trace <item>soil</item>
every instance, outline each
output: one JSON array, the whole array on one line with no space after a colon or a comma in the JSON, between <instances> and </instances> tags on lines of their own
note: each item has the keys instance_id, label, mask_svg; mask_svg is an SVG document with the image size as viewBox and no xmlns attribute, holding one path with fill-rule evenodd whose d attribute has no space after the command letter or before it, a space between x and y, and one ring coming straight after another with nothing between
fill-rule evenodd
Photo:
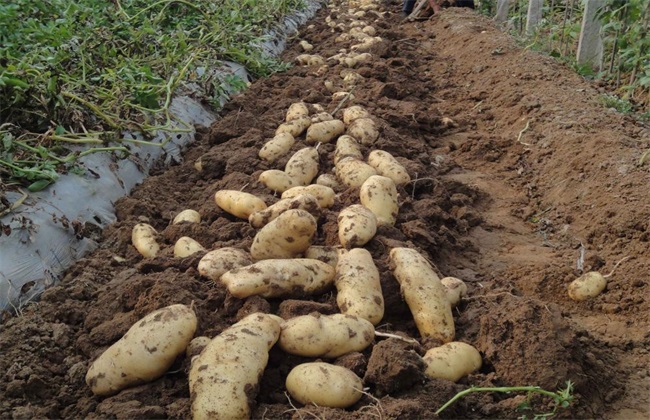
<instances>
[{"instance_id":1,"label":"soil","mask_svg":"<svg viewBox=\"0 0 650 420\"><path fill-rule=\"evenodd\" d=\"M487 19L468 9L447 9L430 20L402 22L399 1L383 3L385 15L367 14L383 40L372 52L376 59L356 70L363 78L354 91L355 103L368 108L382 133L373 148L389 151L407 168L414 181L400 188L400 210L395 227L382 227L368 246L380 271L387 312L378 331L420 337L389 268L388 251L394 246L408 246L423 252L443 275L464 278L470 291L454 312L457 340L473 344L483 356L483 368L455 383L423 377L420 355L435 343L422 341L417 345L380 337L365 351L333 360L363 376L368 393L349 410L292 406L285 393L284 380L290 368L307 360L273 349L252 408L254 418L433 418L436 410L458 392L471 386L538 386L554 391L573 381L575 400L557 415L569 418L649 418L650 272L650 165L636 165L650 141L648 128L599 104L599 86L582 79L563 63L521 47ZM294 301L232 298L223 286L200 277L196 269L202 253L184 259L172 258L173 243L182 236L191 236L210 250L228 245L248 249L256 232L249 224L218 209L212 198L217 189L243 189L261 197L269 204L279 199L256 180L263 169L282 168L289 156L271 165L257 158L257 152L282 121L289 104L300 100L334 111L338 105L322 82L327 79L342 87L340 65L332 63L325 69L299 66L254 83L223 109L213 127L201 128L199 141L186 151L184 163L157 171L129 196L116 203L118 222L104 230L101 247L70 269L60 283L14 315L4 313L0 335L0 418L190 418L187 358L181 357L164 377L105 398L93 396L83 379L91 361L148 312L174 303L193 304L200 321L197 334L213 337L248 313L261 310L289 316L314 310L328 314L336 310L335 292ZM441 413L442 418L511 418L553 410L550 399L533 397L531 412L518 410L523 394L473 393ZM315 51L327 58L352 42L334 42L339 32L330 29L325 18L331 13L343 22L347 1L338 13L323 8L298 36L316 45ZM605 292L590 300L575 303L567 295L567 284L586 270L610 271L617 261L629 255L610 278ZM162 251L153 259L143 259L131 245L131 228L142 220L157 228ZM336 213L358 199L357 189L340 191L336 206L324 212L315 244L336 244ZM170 225L174 215L189 207L203 215L200 224ZM333 144L319 147L322 173L332 170ZM297 38L283 56L289 61L301 52ZM193 168L200 158L204 171Z\"/></svg>"}]
</instances>

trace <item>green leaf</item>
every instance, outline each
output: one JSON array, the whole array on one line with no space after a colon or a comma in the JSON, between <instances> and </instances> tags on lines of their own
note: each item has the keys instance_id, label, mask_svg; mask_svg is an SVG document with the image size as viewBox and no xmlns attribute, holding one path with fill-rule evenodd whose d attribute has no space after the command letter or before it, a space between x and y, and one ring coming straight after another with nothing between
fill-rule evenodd
<instances>
[{"instance_id":1,"label":"green leaf","mask_svg":"<svg viewBox=\"0 0 650 420\"><path fill-rule=\"evenodd\" d=\"M40 191L44 189L51 184L51 181L47 180L39 180L35 182L34 182L27 187L27 189L31 192L36 192Z\"/></svg>"}]
</instances>

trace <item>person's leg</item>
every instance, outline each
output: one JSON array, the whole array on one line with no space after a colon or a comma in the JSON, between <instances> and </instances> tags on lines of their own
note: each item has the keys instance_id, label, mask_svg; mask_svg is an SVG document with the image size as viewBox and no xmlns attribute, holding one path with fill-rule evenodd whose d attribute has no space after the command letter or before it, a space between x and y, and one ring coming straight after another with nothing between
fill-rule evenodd
<instances>
[{"instance_id":1,"label":"person's leg","mask_svg":"<svg viewBox=\"0 0 650 420\"><path fill-rule=\"evenodd\" d=\"M412 12L416 2L416 0L404 0L402 12L407 15L408 15Z\"/></svg>"}]
</instances>

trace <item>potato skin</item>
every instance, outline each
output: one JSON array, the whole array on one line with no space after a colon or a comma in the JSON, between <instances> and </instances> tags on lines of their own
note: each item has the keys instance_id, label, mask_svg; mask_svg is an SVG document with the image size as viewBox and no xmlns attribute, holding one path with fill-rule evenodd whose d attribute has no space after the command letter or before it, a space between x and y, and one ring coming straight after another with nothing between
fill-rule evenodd
<instances>
[{"instance_id":1,"label":"potato skin","mask_svg":"<svg viewBox=\"0 0 650 420\"><path fill-rule=\"evenodd\" d=\"M214 281L218 281L221 276L226 272L234 269L252 264L253 261L249 253L242 249L230 247L226 247L210 251L204 255L198 264L198 270L200 275L208 278Z\"/></svg>"},{"instance_id":2,"label":"potato skin","mask_svg":"<svg viewBox=\"0 0 650 420\"><path fill-rule=\"evenodd\" d=\"M287 132L283 132L276 135L263 146L258 153L258 156L262 159L269 162L273 162L282 156L289 152L289 151L295 142L294 136Z\"/></svg>"},{"instance_id":3,"label":"potato skin","mask_svg":"<svg viewBox=\"0 0 650 420\"><path fill-rule=\"evenodd\" d=\"M467 295L467 286L463 280L453 277L445 277L441 279L441 282L445 288L448 301L449 301L452 308L457 306L460 302L463 297Z\"/></svg>"},{"instance_id":4,"label":"potato skin","mask_svg":"<svg viewBox=\"0 0 650 420\"><path fill-rule=\"evenodd\" d=\"M337 139L336 146L334 154L334 162L335 166L340 160L347 157L351 157L358 160L362 160L363 158L360 147L357 141L352 137L348 135L342 135Z\"/></svg>"},{"instance_id":5,"label":"potato skin","mask_svg":"<svg viewBox=\"0 0 650 420\"><path fill-rule=\"evenodd\" d=\"M341 120L333 119L334 120L325 121L313 124L307 129L306 140L306 144L328 143L345 132L345 125Z\"/></svg>"},{"instance_id":6,"label":"potato skin","mask_svg":"<svg viewBox=\"0 0 650 420\"><path fill-rule=\"evenodd\" d=\"M275 135L283 133L289 133L295 138L301 135L311 124L311 118L307 116L303 116L305 117L300 117L282 124L276 129Z\"/></svg>"},{"instance_id":7,"label":"potato skin","mask_svg":"<svg viewBox=\"0 0 650 420\"><path fill-rule=\"evenodd\" d=\"M270 169L272 170L267 170L261 173L258 179L262 183L268 188L274 191L281 193L289 189L299 185L297 181L293 179L290 175L283 171L275 169Z\"/></svg>"},{"instance_id":8,"label":"potato skin","mask_svg":"<svg viewBox=\"0 0 650 420\"><path fill-rule=\"evenodd\" d=\"M427 366L425 372L426 375L431 378L444 379L456 382L463 377L481 368L482 364L482 359L480 354L477 349L470 345L462 342L450 342L438 347L432 348L427 351L423 359Z\"/></svg>"},{"instance_id":9,"label":"potato skin","mask_svg":"<svg viewBox=\"0 0 650 420\"><path fill-rule=\"evenodd\" d=\"M86 382L94 394L104 396L112 395L125 388L154 380L163 375L174 362L178 355L184 353L197 328L197 319L193 310L186 305L176 304L152 312L134 324L121 339L112 345L93 362L86 375Z\"/></svg>"},{"instance_id":10,"label":"potato skin","mask_svg":"<svg viewBox=\"0 0 650 420\"><path fill-rule=\"evenodd\" d=\"M316 233L317 225L315 218L306 211L297 209L295 210L287 210L261 229L256 235L251 246L250 253L254 260L259 260L275 258L292 258L297 256L308 248L311 244Z\"/></svg>"},{"instance_id":11,"label":"potato skin","mask_svg":"<svg viewBox=\"0 0 650 420\"><path fill-rule=\"evenodd\" d=\"M368 164L377 170L378 174L392 179L396 185L404 184L410 182L411 179L405 168L389 153L381 150L372 150L368 156Z\"/></svg>"},{"instance_id":12,"label":"potato skin","mask_svg":"<svg viewBox=\"0 0 650 420\"><path fill-rule=\"evenodd\" d=\"M360 200L363 205L369 209L376 215L378 225L394 225L396 221L399 209L397 189L392 179L380 175L376 175L368 178L362 185L360 191Z\"/></svg>"},{"instance_id":13,"label":"potato skin","mask_svg":"<svg viewBox=\"0 0 650 420\"><path fill-rule=\"evenodd\" d=\"M422 337L429 337L438 339L444 343L454 340L455 329L451 306L447 298L445 290L437 275L427 260L417 251L407 248L393 248L390 252L390 262L394 266L393 273L400 284L403 296L413 315L417 327Z\"/></svg>"},{"instance_id":14,"label":"potato skin","mask_svg":"<svg viewBox=\"0 0 650 420\"><path fill-rule=\"evenodd\" d=\"M315 217L319 217L321 209L317 199L312 194L301 194L291 198L284 198L263 210L252 214L249 218L249 223L256 228L261 228L276 218L285 211L293 209L301 209L307 211Z\"/></svg>"},{"instance_id":15,"label":"potato skin","mask_svg":"<svg viewBox=\"0 0 650 420\"><path fill-rule=\"evenodd\" d=\"M252 194L235 190L220 190L215 193L215 202L221 209L239 218L247 220L251 213L265 209L267 207L264 201Z\"/></svg>"},{"instance_id":16,"label":"potato skin","mask_svg":"<svg viewBox=\"0 0 650 420\"><path fill-rule=\"evenodd\" d=\"M336 267L340 253L341 249L336 247L328 246L310 246L305 252L305 258L317 259L330 265Z\"/></svg>"},{"instance_id":17,"label":"potato skin","mask_svg":"<svg viewBox=\"0 0 650 420\"><path fill-rule=\"evenodd\" d=\"M377 174L376 170L361 160L350 157L346 157L338 161L335 165L335 172L337 177L348 187L360 187L368 178Z\"/></svg>"},{"instance_id":18,"label":"potato skin","mask_svg":"<svg viewBox=\"0 0 650 420\"><path fill-rule=\"evenodd\" d=\"M304 102L298 102L290 105L287 111L286 116L286 122L291 121L303 117L309 116L309 110L307 106Z\"/></svg>"},{"instance_id":19,"label":"potato skin","mask_svg":"<svg viewBox=\"0 0 650 420\"><path fill-rule=\"evenodd\" d=\"M351 124L354 120L362 118L370 118L370 114L363 106L355 105L344 109L343 114L343 120L346 125Z\"/></svg>"},{"instance_id":20,"label":"potato skin","mask_svg":"<svg viewBox=\"0 0 650 420\"><path fill-rule=\"evenodd\" d=\"M295 184L304 186L309 185L319 172L319 155L317 150L312 147L308 147L299 150L290 158L285 167L285 172L294 180Z\"/></svg>"},{"instance_id":21,"label":"potato skin","mask_svg":"<svg viewBox=\"0 0 650 420\"><path fill-rule=\"evenodd\" d=\"M257 393L259 381L268 362L270 348L276 343L280 333L280 326L275 316L258 313L253 313L224 331L212 340L192 363L189 375L189 382L192 418L196 420L206 419L249 419L251 412L248 400L254 400Z\"/></svg>"},{"instance_id":22,"label":"potato skin","mask_svg":"<svg viewBox=\"0 0 650 420\"><path fill-rule=\"evenodd\" d=\"M583 301L598 296L606 288L607 280L603 275L598 272L592 271L584 274L570 283L568 287L568 296L575 301Z\"/></svg>"},{"instance_id":23,"label":"potato skin","mask_svg":"<svg viewBox=\"0 0 650 420\"><path fill-rule=\"evenodd\" d=\"M200 223L201 218L200 214L196 211L192 209L187 209L180 212L173 220L172 224L177 224L185 222L190 223Z\"/></svg>"},{"instance_id":24,"label":"potato skin","mask_svg":"<svg viewBox=\"0 0 650 420\"><path fill-rule=\"evenodd\" d=\"M359 377L347 368L320 362L301 364L292 369L288 375L285 383L287 390L294 399L305 405L313 404L324 407L345 408L355 404L362 396L363 383Z\"/></svg>"},{"instance_id":25,"label":"potato skin","mask_svg":"<svg viewBox=\"0 0 650 420\"><path fill-rule=\"evenodd\" d=\"M322 185L313 184L305 186L299 186L291 188L283 192L281 198L283 199L290 198L294 198L302 194L308 194L313 196L317 199L318 203L321 208L329 208L334 204L336 196L335 192L332 188Z\"/></svg>"},{"instance_id":26,"label":"potato skin","mask_svg":"<svg viewBox=\"0 0 650 420\"><path fill-rule=\"evenodd\" d=\"M369 146L373 144L378 139L379 135L379 131L376 126L373 120L369 118L360 118L354 120L348 127L347 134L353 137L359 141L363 145Z\"/></svg>"},{"instance_id":27,"label":"potato skin","mask_svg":"<svg viewBox=\"0 0 650 420\"><path fill-rule=\"evenodd\" d=\"M174 257L180 258L184 258L198 252L204 251L205 249L200 243L189 237L186 236L179 238L175 244L173 252Z\"/></svg>"},{"instance_id":28,"label":"potato skin","mask_svg":"<svg viewBox=\"0 0 650 420\"><path fill-rule=\"evenodd\" d=\"M337 218L338 226L338 235L341 245L345 248L361 247L370 241L376 233L377 229L377 219L373 212L364 206L359 204L355 204L341 210Z\"/></svg>"},{"instance_id":29,"label":"potato skin","mask_svg":"<svg viewBox=\"0 0 650 420\"><path fill-rule=\"evenodd\" d=\"M377 326L384 316L384 302L380 280L380 274L369 251L362 248L355 248L338 258L336 269L335 285L337 289L337 304L343 314L353 315L367 320Z\"/></svg>"},{"instance_id":30,"label":"potato skin","mask_svg":"<svg viewBox=\"0 0 650 420\"><path fill-rule=\"evenodd\" d=\"M330 188L333 190L339 189L340 188L340 184L337 177L335 175L331 174L327 173L329 174L323 174L319 175L316 181L316 184L319 185L325 186Z\"/></svg>"},{"instance_id":31,"label":"potato skin","mask_svg":"<svg viewBox=\"0 0 650 420\"><path fill-rule=\"evenodd\" d=\"M156 240L157 231L150 225L145 223L139 223L134 226L132 230L132 243L139 253L146 258L151 258L156 256L160 248Z\"/></svg>"}]
</instances>

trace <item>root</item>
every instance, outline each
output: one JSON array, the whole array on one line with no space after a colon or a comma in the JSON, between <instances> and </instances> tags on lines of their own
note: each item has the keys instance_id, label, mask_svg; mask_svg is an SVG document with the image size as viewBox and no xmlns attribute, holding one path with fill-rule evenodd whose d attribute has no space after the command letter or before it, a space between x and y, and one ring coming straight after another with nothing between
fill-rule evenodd
<instances>
[{"instance_id":1,"label":"root","mask_svg":"<svg viewBox=\"0 0 650 420\"><path fill-rule=\"evenodd\" d=\"M623 258L616 263L613 268L610 272L609 274L603 276L603 278L608 278L612 276L614 272L621 263L631 258L631 256L627 256Z\"/></svg>"}]
</instances>

